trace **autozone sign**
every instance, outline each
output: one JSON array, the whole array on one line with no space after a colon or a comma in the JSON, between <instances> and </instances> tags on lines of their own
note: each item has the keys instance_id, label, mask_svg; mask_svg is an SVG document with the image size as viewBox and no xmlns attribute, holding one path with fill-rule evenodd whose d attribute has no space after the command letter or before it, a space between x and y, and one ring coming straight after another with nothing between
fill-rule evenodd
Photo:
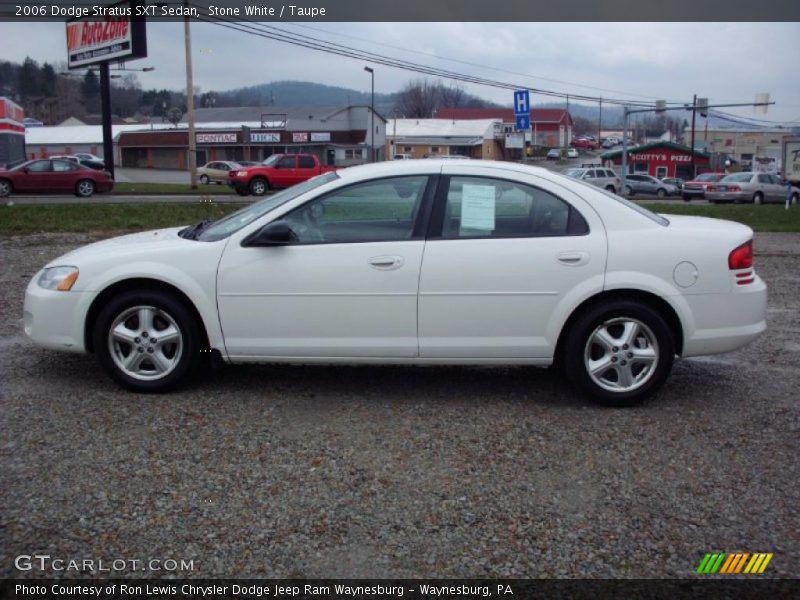
<instances>
[{"instance_id":1,"label":"autozone sign","mask_svg":"<svg viewBox=\"0 0 800 600\"><path fill-rule=\"evenodd\" d=\"M125 59L142 58L147 56L145 22L140 19L133 20L125 16L111 16L96 20L74 20L66 22L67 62L69 68L79 68L103 62Z\"/></svg>"}]
</instances>

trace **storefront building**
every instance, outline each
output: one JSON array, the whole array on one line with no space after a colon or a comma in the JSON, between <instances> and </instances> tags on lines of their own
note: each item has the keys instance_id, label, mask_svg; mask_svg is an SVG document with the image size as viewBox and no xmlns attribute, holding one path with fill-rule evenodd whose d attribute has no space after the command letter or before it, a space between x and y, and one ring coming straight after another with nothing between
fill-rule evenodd
<instances>
[{"instance_id":1,"label":"storefront building","mask_svg":"<svg viewBox=\"0 0 800 600\"><path fill-rule=\"evenodd\" d=\"M692 170L692 149L672 142L661 141L634 147L628 149L628 170L631 174L635 173L648 174L660 179L666 177L677 177L685 180L692 179L694 175L710 170L710 155L699 150L694 150L694 174ZM601 154L600 157L604 165L612 168L622 166L623 151L619 149Z\"/></svg>"},{"instance_id":2,"label":"storefront building","mask_svg":"<svg viewBox=\"0 0 800 600\"><path fill-rule=\"evenodd\" d=\"M275 153L304 153L316 155L324 166L347 166L369 162L373 138L376 160L383 160L386 126L386 120L376 113L371 117L370 107L360 106L333 108L316 107L277 109L273 107L202 109L197 110L195 138L198 166L216 160L241 161L261 161ZM122 167L144 168L188 169L188 130L184 122L177 129L152 131L146 130L121 132L117 142ZM373 123L375 127L374 137L369 129Z\"/></svg>"}]
</instances>

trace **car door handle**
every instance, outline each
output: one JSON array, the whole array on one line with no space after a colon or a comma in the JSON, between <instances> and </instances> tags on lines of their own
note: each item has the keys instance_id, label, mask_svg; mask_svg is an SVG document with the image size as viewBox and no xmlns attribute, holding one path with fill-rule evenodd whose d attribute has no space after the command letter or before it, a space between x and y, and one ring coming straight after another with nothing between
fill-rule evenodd
<instances>
[{"instance_id":1,"label":"car door handle","mask_svg":"<svg viewBox=\"0 0 800 600\"><path fill-rule=\"evenodd\" d=\"M557 257L558 261L566 265L573 266L579 266L588 263L590 257L587 252L579 251L573 252L563 252L558 254Z\"/></svg>"},{"instance_id":2,"label":"car door handle","mask_svg":"<svg viewBox=\"0 0 800 600\"><path fill-rule=\"evenodd\" d=\"M400 268L404 264L404 259L399 256L377 256L369 259L369 264L374 268L382 270L392 270Z\"/></svg>"}]
</instances>

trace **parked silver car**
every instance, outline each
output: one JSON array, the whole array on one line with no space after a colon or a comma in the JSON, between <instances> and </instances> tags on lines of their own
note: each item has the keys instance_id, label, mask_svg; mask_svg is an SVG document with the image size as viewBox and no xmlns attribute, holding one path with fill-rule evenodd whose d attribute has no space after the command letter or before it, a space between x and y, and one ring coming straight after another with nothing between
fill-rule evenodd
<instances>
[{"instance_id":1,"label":"parked silver car","mask_svg":"<svg viewBox=\"0 0 800 600\"><path fill-rule=\"evenodd\" d=\"M660 197L664 197L670 195L678 195L679 191L678 187L674 185L666 183L652 176L644 174L631 174L626 176L625 181L625 187L626 195L632 196L638 193L656 195Z\"/></svg>"},{"instance_id":2,"label":"parked silver car","mask_svg":"<svg viewBox=\"0 0 800 600\"><path fill-rule=\"evenodd\" d=\"M590 183L606 190L612 193L617 193L621 185L621 179L613 170L609 168L594 167L590 168L587 167L583 168L570 168L563 171L564 175Z\"/></svg>"},{"instance_id":3,"label":"parked silver car","mask_svg":"<svg viewBox=\"0 0 800 600\"><path fill-rule=\"evenodd\" d=\"M713 203L732 202L738 203L742 202L760 204L767 202L786 202L787 188L776 175L751 172L740 172L727 175L714 184L707 186L705 196L708 201Z\"/></svg>"}]
</instances>

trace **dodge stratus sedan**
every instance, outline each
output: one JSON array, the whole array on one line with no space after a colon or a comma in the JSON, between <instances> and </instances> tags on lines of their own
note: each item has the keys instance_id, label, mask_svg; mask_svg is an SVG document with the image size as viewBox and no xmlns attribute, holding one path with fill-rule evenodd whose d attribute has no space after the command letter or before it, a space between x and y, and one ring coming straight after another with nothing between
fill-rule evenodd
<instances>
[{"instance_id":1,"label":"dodge stratus sedan","mask_svg":"<svg viewBox=\"0 0 800 600\"><path fill-rule=\"evenodd\" d=\"M215 221L124 236L85 246L48 263L29 283L24 304L25 331L34 341L49 348L95 354L103 368L120 384L135 391L164 391L188 382L212 354L229 363L266 362L500 365L557 365L575 385L596 401L613 406L629 405L648 397L665 382L675 358L732 351L748 343L765 330L766 286L753 269L752 230L729 221L682 216L663 217L599 188L537 167L485 161L406 160L369 165L323 174Z\"/></svg>"}]
</instances>

